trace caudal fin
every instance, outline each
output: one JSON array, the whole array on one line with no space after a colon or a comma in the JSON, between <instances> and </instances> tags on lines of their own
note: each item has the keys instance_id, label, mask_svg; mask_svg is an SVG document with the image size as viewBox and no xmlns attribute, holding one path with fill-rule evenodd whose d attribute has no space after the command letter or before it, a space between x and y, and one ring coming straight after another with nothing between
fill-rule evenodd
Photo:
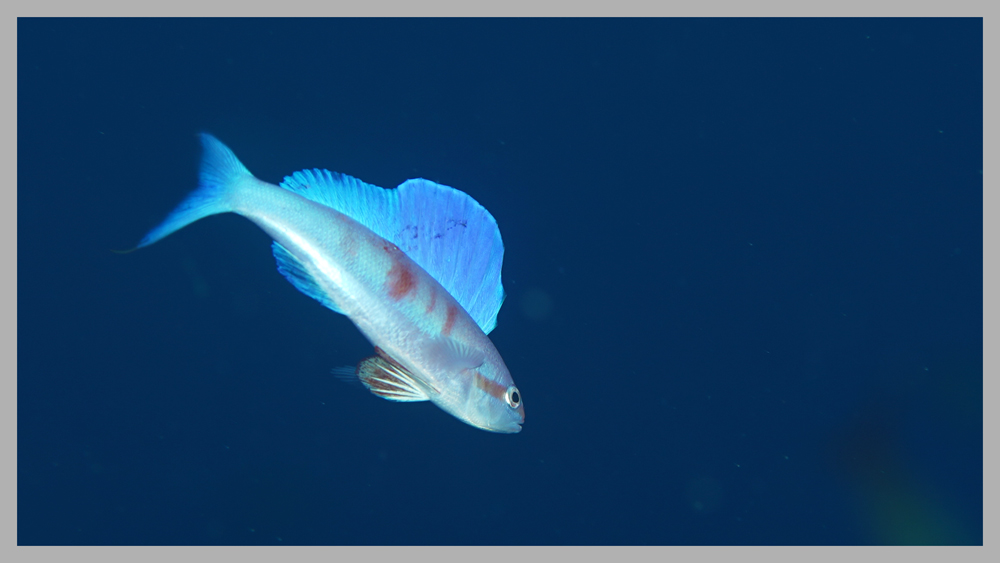
<instances>
[{"instance_id":1,"label":"caudal fin","mask_svg":"<svg viewBox=\"0 0 1000 563\"><path fill-rule=\"evenodd\" d=\"M228 212L232 210L228 195L238 187L241 181L252 176L230 149L210 134L202 133L200 136L203 147L203 153L199 177L199 186L159 225L153 229L142 239L136 248L141 248L152 244L195 221L211 215Z\"/></svg>"}]
</instances>

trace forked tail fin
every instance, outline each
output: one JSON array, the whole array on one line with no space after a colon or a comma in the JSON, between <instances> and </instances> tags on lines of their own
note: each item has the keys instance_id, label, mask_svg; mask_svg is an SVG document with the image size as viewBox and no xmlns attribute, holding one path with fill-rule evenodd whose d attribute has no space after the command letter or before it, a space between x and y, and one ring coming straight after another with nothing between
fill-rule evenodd
<instances>
[{"instance_id":1,"label":"forked tail fin","mask_svg":"<svg viewBox=\"0 0 1000 563\"><path fill-rule=\"evenodd\" d=\"M141 248L152 244L195 221L208 216L228 212L232 210L228 195L238 188L242 180L252 176L230 149L210 134L202 133L200 136L203 147L203 153L199 177L199 186L180 204L172 211L162 223L153 229L141 240L136 248Z\"/></svg>"}]
</instances>

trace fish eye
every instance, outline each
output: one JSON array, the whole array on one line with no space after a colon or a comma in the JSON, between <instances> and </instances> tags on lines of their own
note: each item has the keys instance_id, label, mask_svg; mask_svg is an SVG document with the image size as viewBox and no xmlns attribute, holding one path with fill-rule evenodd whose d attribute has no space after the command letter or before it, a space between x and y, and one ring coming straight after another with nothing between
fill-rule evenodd
<instances>
[{"instance_id":1,"label":"fish eye","mask_svg":"<svg viewBox=\"0 0 1000 563\"><path fill-rule=\"evenodd\" d=\"M521 403L521 397L519 392L517 388L511 385L506 391L505 395L505 399L507 403L510 407L515 409L519 407Z\"/></svg>"}]
</instances>

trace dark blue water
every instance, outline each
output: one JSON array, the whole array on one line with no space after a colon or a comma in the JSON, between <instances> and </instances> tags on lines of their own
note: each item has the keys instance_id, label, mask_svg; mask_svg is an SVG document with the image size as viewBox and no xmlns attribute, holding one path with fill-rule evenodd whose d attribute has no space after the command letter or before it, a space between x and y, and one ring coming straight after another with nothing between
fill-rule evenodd
<instances>
[{"instance_id":1,"label":"dark blue water","mask_svg":"<svg viewBox=\"0 0 1000 563\"><path fill-rule=\"evenodd\" d=\"M980 19L852 20L18 20L18 543L23 544L979 544L983 543L982 308L983 27ZM260 178L274 182L301 168L326 167L387 188L418 176L466 190L497 217L506 247L503 277L508 296L492 337L524 395L527 418L522 434L495 435L467 426L428 403L394 404L330 377L329 370L371 355L371 347L351 323L296 291L276 270L267 236L247 220L231 215L208 218L132 255L109 252L131 247L196 185L200 130L216 134Z\"/></svg>"}]
</instances>

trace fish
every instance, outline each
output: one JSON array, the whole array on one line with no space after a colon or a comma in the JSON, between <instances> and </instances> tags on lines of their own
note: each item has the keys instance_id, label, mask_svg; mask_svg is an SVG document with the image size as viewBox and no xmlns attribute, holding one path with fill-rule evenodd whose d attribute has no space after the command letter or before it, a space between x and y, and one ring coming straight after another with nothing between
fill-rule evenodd
<instances>
[{"instance_id":1,"label":"fish","mask_svg":"<svg viewBox=\"0 0 1000 563\"><path fill-rule=\"evenodd\" d=\"M429 401L470 426L497 433L518 433L524 421L524 401L497 349L488 336L495 326L505 294L500 280L504 247L496 220L480 203L460 190L424 179L409 179L393 189L384 189L347 175L323 169L308 169L293 173L277 185L257 179L225 144L206 132L199 135L203 149L197 188L139 242L135 249L147 247L201 218L223 213L235 213L252 221L270 236L278 270L295 288L334 312L347 316L374 347L374 354L358 363L353 375L376 396L398 402Z\"/></svg>"}]
</instances>

